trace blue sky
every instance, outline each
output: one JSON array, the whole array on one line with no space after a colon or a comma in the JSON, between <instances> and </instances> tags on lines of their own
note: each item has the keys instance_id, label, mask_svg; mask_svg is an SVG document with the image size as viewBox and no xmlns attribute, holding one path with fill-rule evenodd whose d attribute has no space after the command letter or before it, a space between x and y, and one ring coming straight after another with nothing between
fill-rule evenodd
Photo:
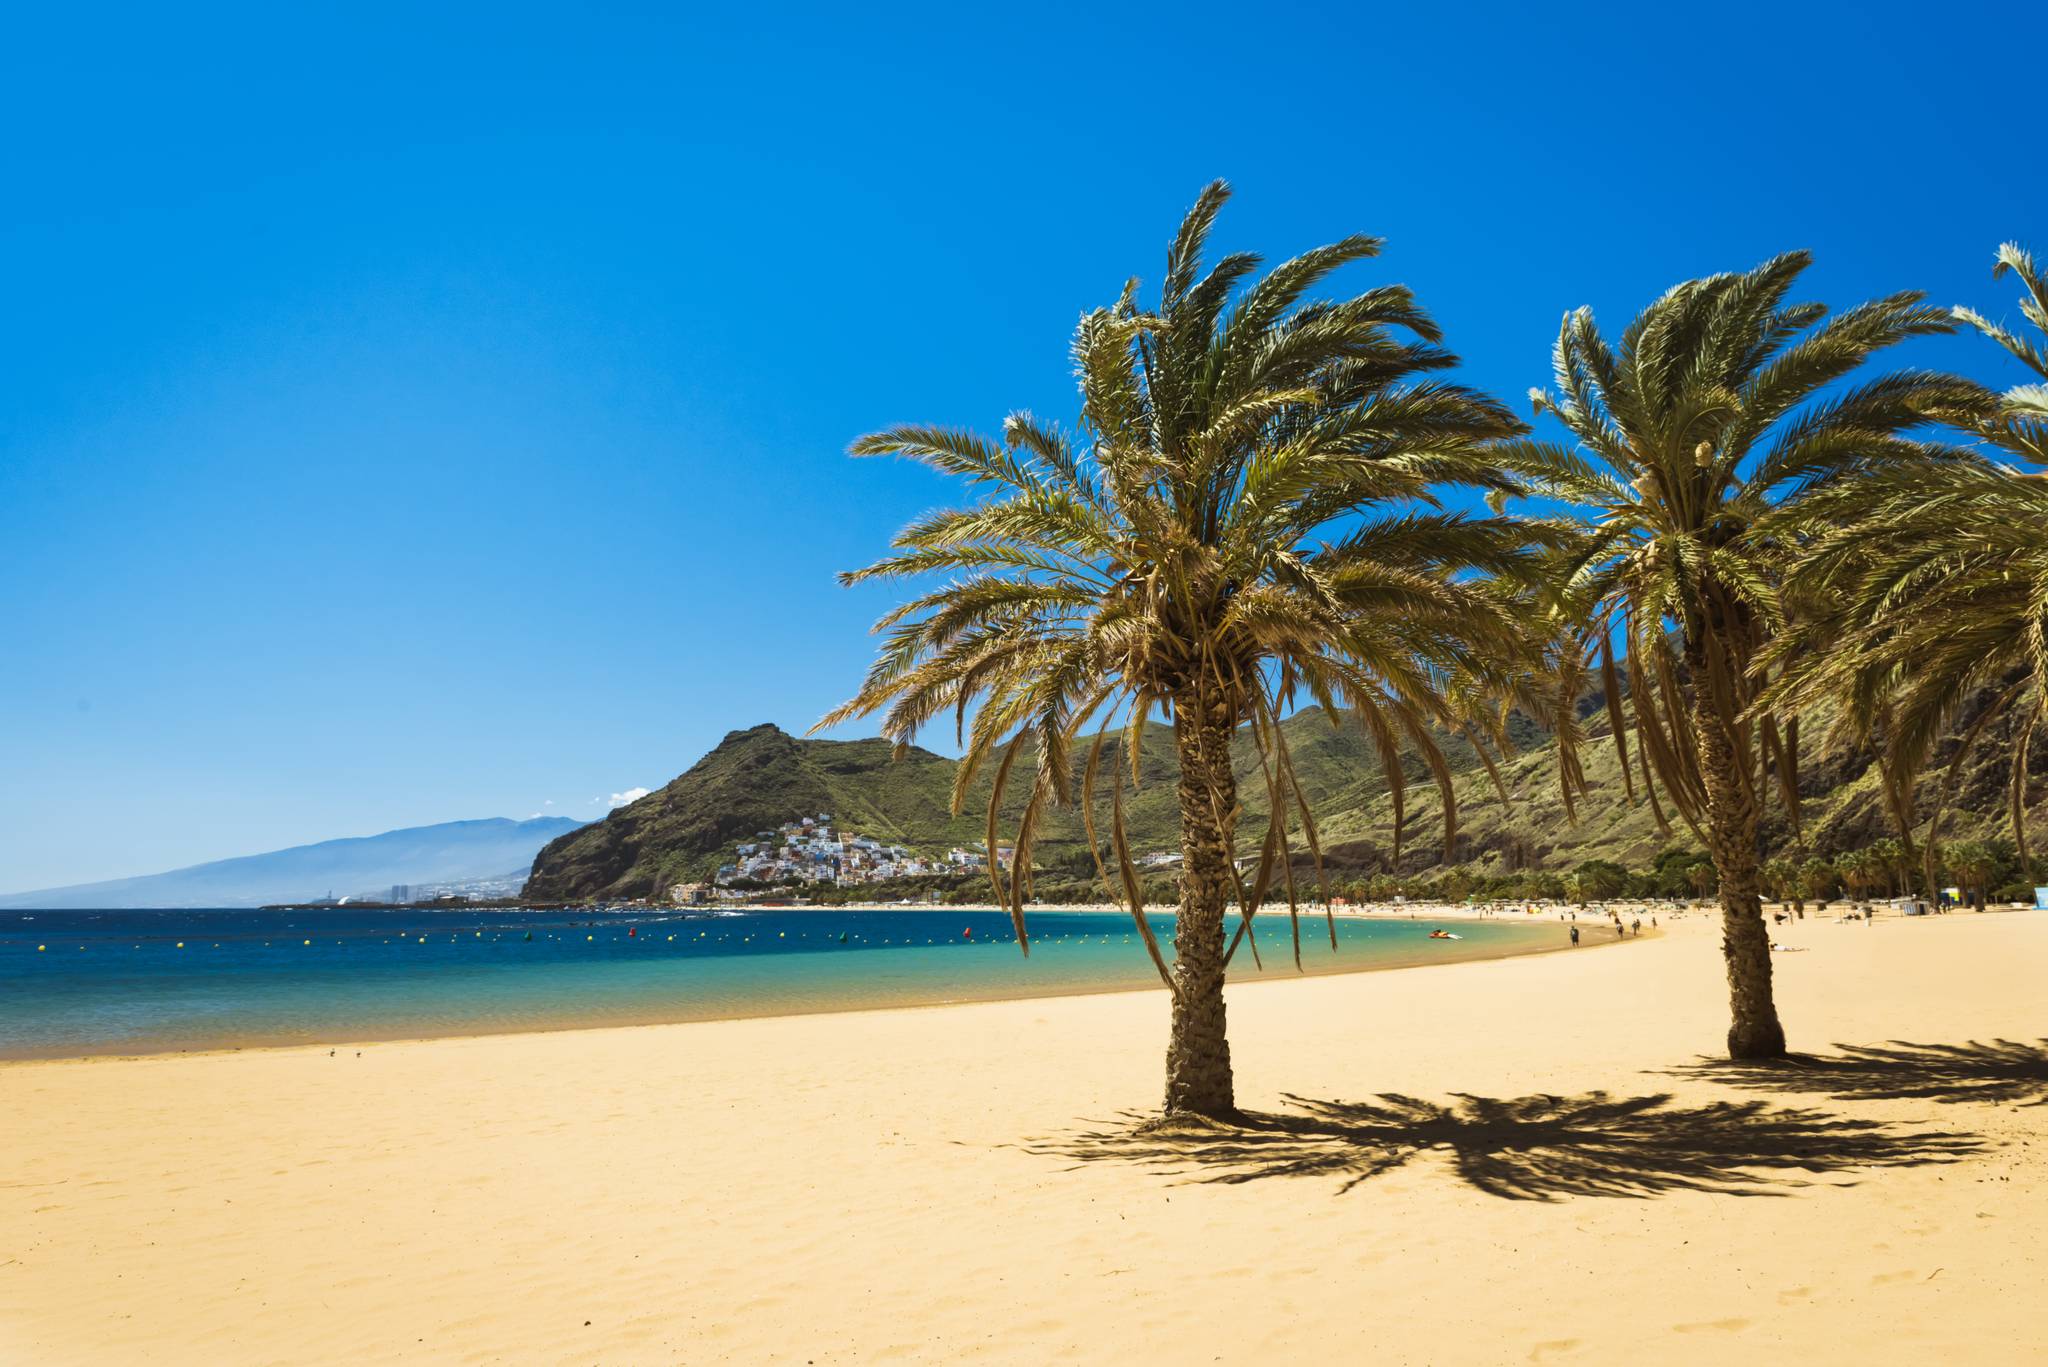
<instances>
[{"instance_id":1,"label":"blue sky","mask_svg":"<svg viewBox=\"0 0 2048 1367\"><path fill-rule=\"evenodd\" d=\"M2014 289L1988 278L1995 244L2015 236L2048 250L2039 96L2007 48L2013 11L1966 6L1571 7L1175 6L895 10L647 7L266 7L13 12L0 58L0 772L0 891L112 877L316 839L477 815L600 815L614 793L667 782L729 730L769 720L800 731L855 685L890 589L841 590L831 579L948 491L926 471L843 456L855 434L905 419L995 427L1011 408L1071 412L1065 345L1075 319L1135 273L1155 283L1168 233L1206 180L1236 185L1217 243L1282 256L1355 230L1387 236L1387 251L1339 283L1408 282L1444 324L1471 381L1522 403L1566 308L1590 303L1611 327L1672 282L1803 245L1820 254L1807 293L1839 305L1903 287L2010 316ZM2017 383L1987 343L1959 338L1923 345L1911 358Z\"/></svg>"}]
</instances>

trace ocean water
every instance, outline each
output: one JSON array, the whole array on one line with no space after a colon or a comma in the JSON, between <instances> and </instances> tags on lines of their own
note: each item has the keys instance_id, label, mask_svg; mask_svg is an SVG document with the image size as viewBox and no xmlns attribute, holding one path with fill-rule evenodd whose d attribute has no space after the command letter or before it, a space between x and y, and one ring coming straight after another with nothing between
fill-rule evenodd
<instances>
[{"instance_id":1,"label":"ocean water","mask_svg":"<svg viewBox=\"0 0 2048 1367\"><path fill-rule=\"evenodd\" d=\"M1127 914L1037 911L1030 915L1031 955L1020 955L1006 914L936 909L765 910L721 913L548 911L390 912L343 909L317 911L0 912L0 1059L351 1041L724 1018L1135 989L1163 990ZM1567 932L1553 922L1448 922L1460 940L1428 940L1428 919L1340 919L1334 951L1320 916L1303 922L1303 969L1319 973L1405 966L1558 948ZM1285 914L1259 917L1262 972L1242 947L1230 966L1232 980L1294 975ZM1157 914L1150 922L1169 957L1173 918Z\"/></svg>"}]
</instances>

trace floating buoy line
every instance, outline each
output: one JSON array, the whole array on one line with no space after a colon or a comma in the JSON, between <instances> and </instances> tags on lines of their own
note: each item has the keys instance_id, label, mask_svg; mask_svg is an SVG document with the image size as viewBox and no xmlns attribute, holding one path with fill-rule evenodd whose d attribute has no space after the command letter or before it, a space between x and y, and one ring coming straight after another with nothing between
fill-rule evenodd
<instances>
[{"instance_id":1,"label":"floating buoy line","mask_svg":"<svg viewBox=\"0 0 2048 1367\"><path fill-rule=\"evenodd\" d=\"M764 952L752 948L757 941L772 941L775 948L807 948L814 935L822 946L904 948L977 945L993 948L1018 942L1007 926L985 928L978 936L974 924L961 925L957 938L949 934L906 934L893 926L889 934L860 933L850 926L792 930L767 926L689 932L687 926L673 933L659 927L660 916L648 936L639 935L640 924L626 924L600 938L600 923L572 921L552 929L508 926L487 931L473 925L469 939L473 944L500 944L509 938L519 944L573 942L569 928L585 929L584 945L674 945L677 953L725 947L751 954ZM332 948L394 944L424 947L445 933L449 945L462 943L459 929L442 932L407 929L378 935L375 931L332 940ZM1131 946L1135 938L1127 928L1112 932L1065 930L1033 937L1032 947L1046 949L1073 946ZM290 942L275 938L211 942L210 948L283 950ZM1253 932L1253 938L1274 942L1287 939L1287 929L1260 927ZM130 943L130 953L146 953L163 946L160 941ZM302 935L298 949L326 948L329 942ZM1170 927L1159 935L1164 946L1174 944ZM176 940L171 947L182 952L192 946L189 941ZM47 953L51 944L46 940L35 943L36 953ZM82 953L101 946L83 942L75 947Z\"/></svg>"}]
</instances>

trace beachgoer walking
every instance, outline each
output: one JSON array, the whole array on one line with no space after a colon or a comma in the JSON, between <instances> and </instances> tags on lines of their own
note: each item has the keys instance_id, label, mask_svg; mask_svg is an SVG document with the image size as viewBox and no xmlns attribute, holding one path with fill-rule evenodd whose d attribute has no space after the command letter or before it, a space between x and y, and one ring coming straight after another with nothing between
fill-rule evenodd
<instances>
[{"instance_id":1,"label":"beachgoer walking","mask_svg":"<svg viewBox=\"0 0 2048 1367\"><path fill-rule=\"evenodd\" d=\"M1571 943L1575 948L1580 942L1580 935L1578 927L1575 925L1570 926L1570 939Z\"/></svg>"}]
</instances>

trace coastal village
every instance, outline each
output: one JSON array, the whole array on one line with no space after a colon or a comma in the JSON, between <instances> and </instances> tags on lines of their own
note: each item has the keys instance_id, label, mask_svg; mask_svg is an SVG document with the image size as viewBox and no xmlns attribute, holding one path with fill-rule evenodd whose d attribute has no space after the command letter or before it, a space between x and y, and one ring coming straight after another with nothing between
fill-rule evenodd
<instances>
[{"instance_id":1,"label":"coastal village","mask_svg":"<svg viewBox=\"0 0 2048 1367\"><path fill-rule=\"evenodd\" d=\"M712 882L678 883L670 889L671 900L682 905L744 900L753 889L776 884L826 885L849 887L909 878L944 876L986 871L989 856L985 846L953 847L942 856L921 853L856 831L835 828L830 812L787 821L774 831L758 831L753 840L738 845L731 861L720 865ZM998 868L1009 868L1014 847L998 843L995 853Z\"/></svg>"}]
</instances>

